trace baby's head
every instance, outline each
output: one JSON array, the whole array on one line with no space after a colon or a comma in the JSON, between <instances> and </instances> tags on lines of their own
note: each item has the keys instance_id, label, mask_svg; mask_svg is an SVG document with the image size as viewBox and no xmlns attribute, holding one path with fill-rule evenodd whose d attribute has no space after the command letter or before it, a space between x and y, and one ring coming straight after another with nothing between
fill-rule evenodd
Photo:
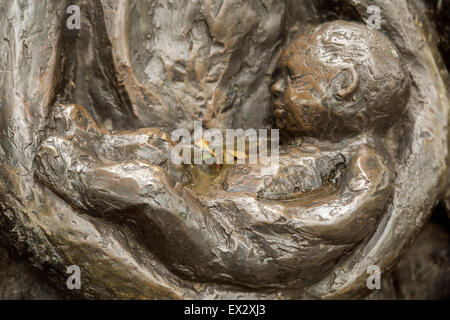
<instances>
[{"instance_id":1,"label":"baby's head","mask_svg":"<svg viewBox=\"0 0 450 320\"><path fill-rule=\"evenodd\" d=\"M314 137L319 139L338 140L367 132L384 131L392 125L405 107L409 96L409 79L401 64L399 53L394 46L381 32L369 29L364 25L350 22L336 21L322 24L296 39L282 54L272 91L275 97L273 107L277 127L288 132L295 134Z\"/></svg>"}]
</instances>

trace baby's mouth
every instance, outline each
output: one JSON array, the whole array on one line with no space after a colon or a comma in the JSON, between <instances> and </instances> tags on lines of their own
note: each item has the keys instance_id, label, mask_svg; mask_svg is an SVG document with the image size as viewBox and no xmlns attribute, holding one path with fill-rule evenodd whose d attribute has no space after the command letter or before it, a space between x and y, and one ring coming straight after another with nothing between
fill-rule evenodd
<instances>
[{"instance_id":1,"label":"baby's mouth","mask_svg":"<svg viewBox=\"0 0 450 320\"><path fill-rule=\"evenodd\" d=\"M273 113L275 117L280 119L285 117L287 112L286 110L286 106L282 103L278 101L275 101L273 105Z\"/></svg>"},{"instance_id":2,"label":"baby's mouth","mask_svg":"<svg viewBox=\"0 0 450 320\"><path fill-rule=\"evenodd\" d=\"M286 124L287 120L287 111L286 106L282 103L278 101L275 101L273 105L273 113L276 127L280 129L284 128Z\"/></svg>"}]
</instances>

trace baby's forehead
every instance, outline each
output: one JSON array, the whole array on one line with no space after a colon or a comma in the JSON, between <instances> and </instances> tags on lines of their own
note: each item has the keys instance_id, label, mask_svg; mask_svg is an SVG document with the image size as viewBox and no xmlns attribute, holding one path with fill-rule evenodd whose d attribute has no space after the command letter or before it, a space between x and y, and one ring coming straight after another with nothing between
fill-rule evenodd
<instances>
[{"instance_id":1,"label":"baby's forehead","mask_svg":"<svg viewBox=\"0 0 450 320\"><path fill-rule=\"evenodd\" d=\"M370 44L371 32L356 32L356 30L344 32L341 30L320 30L306 35L299 36L294 42L285 49L284 54L288 61L290 57L300 56L305 58L303 59L314 58L324 60L335 59L340 57L351 56L355 58L361 58L373 51Z\"/></svg>"},{"instance_id":2,"label":"baby's forehead","mask_svg":"<svg viewBox=\"0 0 450 320\"><path fill-rule=\"evenodd\" d=\"M296 40L292 42L289 46L284 49L281 58L281 62L286 66L289 62L293 63L296 62L301 63L309 53L315 49L312 42L307 42L306 36L299 36Z\"/></svg>"},{"instance_id":3,"label":"baby's forehead","mask_svg":"<svg viewBox=\"0 0 450 320\"><path fill-rule=\"evenodd\" d=\"M284 52L280 60L280 67L285 67L289 69L291 73L296 75L309 74L315 74L320 73L322 74L330 72L334 69L333 66L325 64L321 59L318 59L318 48L312 44L305 46L303 40L298 43L296 41L288 47ZM302 40L301 38L296 40Z\"/></svg>"},{"instance_id":4,"label":"baby's forehead","mask_svg":"<svg viewBox=\"0 0 450 320\"><path fill-rule=\"evenodd\" d=\"M324 75L333 73L338 69L348 68L357 65L363 65L370 69L375 69L381 64L386 62L386 56L389 57L393 49L383 41L378 41L380 40L371 30L358 26L349 25L344 28L343 26L335 26L319 28L300 36L287 47L283 52L279 66L289 68L290 72L299 75L306 73L315 75L322 74ZM379 45L375 48L370 44L373 40Z\"/></svg>"}]
</instances>

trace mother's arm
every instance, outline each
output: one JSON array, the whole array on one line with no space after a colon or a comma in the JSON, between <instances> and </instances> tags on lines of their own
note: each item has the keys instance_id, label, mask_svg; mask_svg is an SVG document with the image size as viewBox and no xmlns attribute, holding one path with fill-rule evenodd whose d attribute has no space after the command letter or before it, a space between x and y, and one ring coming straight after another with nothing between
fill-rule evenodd
<instances>
[{"instance_id":1,"label":"mother's arm","mask_svg":"<svg viewBox=\"0 0 450 320\"><path fill-rule=\"evenodd\" d=\"M128 133L131 137L106 134L99 140L95 138L97 129L89 120L76 129L92 135L89 139L82 139L82 134L77 132L76 137L68 130L66 135L51 136L42 144L37 154L35 176L49 188L81 211L126 226L134 231L135 236L146 245L149 250L173 272L184 278L200 281L212 281L258 287L275 286L287 281L301 281L303 272L310 274L313 267L336 258L365 235L376 222L390 191L389 172L378 155L371 149L364 147L351 160L336 192L289 201L272 201L257 199L256 195L226 192L201 202L177 180L170 176L160 167L163 163L154 142L165 138L162 134L156 137L150 135L148 141L154 143L132 143L129 154L120 151L128 141L138 141L144 132ZM105 159L105 150L109 150L109 158ZM150 151L140 152L147 147Z\"/></svg>"}]
</instances>

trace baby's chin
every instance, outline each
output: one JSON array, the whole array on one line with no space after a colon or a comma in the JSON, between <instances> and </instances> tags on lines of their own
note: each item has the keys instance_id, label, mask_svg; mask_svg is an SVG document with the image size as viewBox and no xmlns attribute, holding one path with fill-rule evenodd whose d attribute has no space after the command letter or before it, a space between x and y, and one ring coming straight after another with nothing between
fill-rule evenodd
<instances>
[{"instance_id":1,"label":"baby's chin","mask_svg":"<svg viewBox=\"0 0 450 320\"><path fill-rule=\"evenodd\" d=\"M298 127L298 125L294 119L290 116L288 111L284 108L285 109L281 109L277 106L272 107L274 108L274 112L272 114L274 124L276 128L282 131L291 132L289 133L294 133Z\"/></svg>"},{"instance_id":2,"label":"baby's chin","mask_svg":"<svg viewBox=\"0 0 450 320\"><path fill-rule=\"evenodd\" d=\"M286 127L286 121L283 119L275 119L275 127L280 130L284 131Z\"/></svg>"}]
</instances>

